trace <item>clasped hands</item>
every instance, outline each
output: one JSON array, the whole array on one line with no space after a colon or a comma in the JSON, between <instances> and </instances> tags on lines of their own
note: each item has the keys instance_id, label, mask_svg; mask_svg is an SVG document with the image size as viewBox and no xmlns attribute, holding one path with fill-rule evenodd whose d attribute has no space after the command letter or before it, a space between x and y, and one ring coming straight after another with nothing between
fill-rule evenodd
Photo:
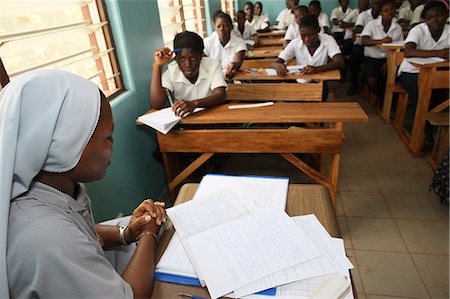
<instances>
[{"instance_id":1,"label":"clasped hands","mask_svg":"<svg viewBox=\"0 0 450 299\"><path fill-rule=\"evenodd\" d=\"M146 232L153 234L157 233L163 223L165 223L167 219L164 207L165 207L165 203L156 201L156 203L149 199L145 199L133 212L131 218L128 224L127 228L124 233L125 240L129 244L137 240L140 235Z\"/></svg>"},{"instance_id":2,"label":"clasped hands","mask_svg":"<svg viewBox=\"0 0 450 299\"><path fill-rule=\"evenodd\" d=\"M288 71L286 67L283 63L275 62L272 66L276 71L279 76L283 77L287 75L288 73ZM319 71L319 67L307 65L300 70L300 75L307 74L311 74L318 73Z\"/></svg>"}]
</instances>

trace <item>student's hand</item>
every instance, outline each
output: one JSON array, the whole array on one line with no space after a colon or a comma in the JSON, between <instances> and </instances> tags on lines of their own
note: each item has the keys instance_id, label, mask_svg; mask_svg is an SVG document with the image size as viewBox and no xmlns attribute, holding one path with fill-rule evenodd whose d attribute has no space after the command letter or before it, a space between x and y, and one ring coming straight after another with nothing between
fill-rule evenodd
<instances>
[{"instance_id":1,"label":"student's hand","mask_svg":"<svg viewBox=\"0 0 450 299\"><path fill-rule=\"evenodd\" d=\"M167 218L164 210L165 204L164 202L154 202L150 199L146 199L134 210L132 216L124 233L125 240L129 243L135 241L137 237L141 234L143 230L149 223L153 223L154 226L161 226L165 222Z\"/></svg>"},{"instance_id":2,"label":"student's hand","mask_svg":"<svg viewBox=\"0 0 450 299\"><path fill-rule=\"evenodd\" d=\"M192 113L195 108L197 107L196 102L197 104L197 101L177 100L172 107L172 109L177 116L182 117L182 118L187 116Z\"/></svg>"},{"instance_id":3,"label":"student's hand","mask_svg":"<svg viewBox=\"0 0 450 299\"><path fill-rule=\"evenodd\" d=\"M317 73L319 72L319 68L314 66L313 66L308 65L304 67L300 72L300 74L312 74Z\"/></svg>"},{"instance_id":4,"label":"student's hand","mask_svg":"<svg viewBox=\"0 0 450 299\"><path fill-rule=\"evenodd\" d=\"M237 73L239 70L239 68L237 64L231 63L227 65L226 72L226 77L229 79L233 78Z\"/></svg>"},{"instance_id":5,"label":"student's hand","mask_svg":"<svg viewBox=\"0 0 450 299\"><path fill-rule=\"evenodd\" d=\"M287 72L288 72L286 66L284 64L276 62L275 61L272 65L272 66L276 71L278 75L282 77L286 76Z\"/></svg>"},{"instance_id":6,"label":"student's hand","mask_svg":"<svg viewBox=\"0 0 450 299\"><path fill-rule=\"evenodd\" d=\"M450 51L449 51L450 49L447 48L447 49L438 50L437 53L437 57L439 57L443 59L449 60L450 55Z\"/></svg>"},{"instance_id":7,"label":"student's hand","mask_svg":"<svg viewBox=\"0 0 450 299\"><path fill-rule=\"evenodd\" d=\"M173 57L173 52L168 48L161 48L163 49L156 50L154 53L154 64L159 65L157 66L162 66L170 61Z\"/></svg>"},{"instance_id":8,"label":"student's hand","mask_svg":"<svg viewBox=\"0 0 450 299\"><path fill-rule=\"evenodd\" d=\"M381 40L381 44L384 43L392 43L393 41L391 37L387 36Z\"/></svg>"}]
</instances>

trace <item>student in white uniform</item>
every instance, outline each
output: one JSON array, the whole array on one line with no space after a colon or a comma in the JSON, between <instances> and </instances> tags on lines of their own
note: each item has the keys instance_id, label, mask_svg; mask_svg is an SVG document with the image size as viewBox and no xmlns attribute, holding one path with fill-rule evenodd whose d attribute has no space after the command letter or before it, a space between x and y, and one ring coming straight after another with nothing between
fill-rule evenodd
<instances>
[{"instance_id":1,"label":"student in white uniform","mask_svg":"<svg viewBox=\"0 0 450 299\"><path fill-rule=\"evenodd\" d=\"M186 31L176 35L174 41L174 51L177 53L173 61L174 52L167 48L161 49L155 51L151 84L151 107L158 109L164 108L165 104L168 100L168 92L173 95L175 102L172 107L173 111L178 115L182 117L187 115L193 111L196 107L209 107L221 104L225 101L225 90L227 85L223 77L222 69L218 60L211 58L203 57L204 44L202 39L197 33ZM167 70L162 74L163 65L168 64Z\"/></svg>"},{"instance_id":2,"label":"student in white uniform","mask_svg":"<svg viewBox=\"0 0 450 299\"><path fill-rule=\"evenodd\" d=\"M412 11L412 15L410 25L411 28L418 24L423 22L424 20L422 17L422 13L425 6L426 0L412 0L411 7Z\"/></svg>"},{"instance_id":3,"label":"student in white uniform","mask_svg":"<svg viewBox=\"0 0 450 299\"><path fill-rule=\"evenodd\" d=\"M365 59L364 54L364 47L361 42L361 37L360 35L364 27L371 21L375 19L379 16L380 8L380 0L372 0L371 8L365 10L360 13L357 18L354 29L356 36L350 57L350 63L349 61L351 76L351 85L347 93L349 95L353 95L357 94L359 87L360 80L359 76L361 67Z\"/></svg>"},{"instance_id":4,"label":"student in white uniform","mask_svg":"<svg viewBox=\"0 0 450 299\"><path fill-rule=\"evenodd\" d=\"M348 7L349 1L350 0L339 0L340 6L333 9L330 16L330 20L331 20L333 24L332 31L331 31L336 40L339 45L342 45L344 39L345 29L340 26L340 24L344 19L347 16L352 12L352 9Z\"/></svg>"},{"instance_id":5,"label":"student in white uniform","mask_svg":"<svg viewBox=\"0 0 450 299\"><path fill-rule=\"evenodd\" d=\"M260 32L270 31L270 29L268 24L262 17L254 15L254 6L252 2L245 2L244 7L245 17L247 21L246 23L251 26L257 31Z\"/></svg>"},{"instance_id":6,"label":"student in white uniform","mask_svg":"<svg viewBox=\"0 0 450 299\"><path fill-rule=\"evenodd\" d=\"M265 22L269 25L269 18L268 13L264 12L263 11L263 5L262 3L258 1L259 2L255 2L254 7L254 14L255 16L259 16Z\"/></svg>"},{"instance_id":7,"label":"student in white uniform","mask_svg":"<svg viewBox=\"0 0 450 299\"><path fill-rule=\"evenodd\" d=\"M221 12L215 16L215 33L208 37L204 41L204 54L209 57L219 60L222 68L225 73L226 77L230 79L236 75L240 68L244 59L246 50L247 48L244 40L231 33L233 29L231 18L228 14Z\"/></svg>"},{"instance_id":8,"label":"student in white uniform","mask_svg":"<svg viewBox=\"0 0 450 299\"><path fill-rule=\"evenodd\" d=\"M330 27L329 20L328 16L324 13L323 13L321 9L321 5L320 1L316 0L312 0L308 5L309 13L315 16L318 20L320 28L320 33L328 33L328 31Z\"/></svg>"},{"instance_id":9,"label":"student in white uniform","mask_svg":"<svg viewBox=\"0 0 450 299\"><path fill-rule=\"evenodd\" d=\"M301 20L304 16L309 14L308 9L306 6L298 6L293 8L293 10L295 18L295 22L289 26L284 37L285 42L284 43L285 48L290 41L300 37L300 28L299 26L301 22Z\"/></svg>"},{"instance_id":10,"label":"student in white uniform","mask_svg":"<svg viewBox=\"0 0 450 299\"><path fill-rule=\"evenodd\" d=\"M277 29L282 30L287 29L288 26L294 23L295 23L295 17L292 9L297 6L298 6L299 2L299 0L288 0L289 2L289 7L290 7L288 11L282 15L278 22Z\"/></svg>"},{"instance_id":11,"label":"student in white uniform","mask_svg":"<svg viewBox=\"0 0 450 299\"><path fill-rule=\"evenodd\" d=\"M233 23L233 30L236 35L240 37L246 41L253 40L256 45L257 41L257 33L253 26L250 25L246 20L246 15L244 11L240 10L236 12L236 22Z\"/></svg>"},{"instance_id":12,"label":"student in white uniform","mask_svg":"<svg viewBox=\"0 0 450 299\"><path fill-rule=\"evenodd\" d=\"M340 49L333 37L327 34L319 34L320 29L317 18L312 15L307 15L302 18L300 25L300 31L301 37L293 40L286 47L280 54L277 59L273 64L273 68L276 69L278 75L284 76L288 73L285 65L290 59L295 58L298 65L304 65L304 67L301 71L302 74L309 74L342 68L344 64ZM327 89L325 85L324 86L323 100L327 99Z\"/></svg>"},{"instance_id":13,"label":"student in white uniform","mask_svg":"<svg viewBox=\"0 0 450 299\"><path fill-rule=\"evenodd\" d=\"M0 243L3 247L0 266L1 298L84 298L151 298L155 263L154 256L158 230L165 218L163 204L145 200L135 209L127 227L96 225L92 213L91 202L83 184L103 179L111 161L113 146L113 130L114 126L110 104L96 84L82 77L60 70L38 70L24 74L8 83L0 93L0 134L7 142L0 142L0 160L2 164L0 171L0 205L2 236ZM122 248L133 249L131 259L123 272L119 274L107 259L103 248L130 244L137 241L137 245ZM111 205L120 200L128 200L123 198L111 198Z\"/></svg>"},{"instance_id":14,"label":"student in white uniform","mask_svg":"<svg viewBox=\"0 0 450 299\"><path fill-rule=\"evenodd\" d=\"M394 19L396 11L395 3L391 0L384 0L381 4L381 10L380 15L377 19L370 22L365 26L361 34L362 40L362 44L365 46L364 53L366 59L365 72L366 81L370 92L377 97L377 105L382 105L382 100L384 95L385 79L386 51L378 46L384 43L403 42L403 32L401 27Z\"/></svg>"},{"instance_id":15,"label":"student in white uniform","mask_svg":"<svg viewBox=\"0 0 450 299\"><path fill-rule=\"evenodd\" d=\"M405 57L439 57L445 59L449 59L449 44L450 36L449 25L445 23L449 14L448 10L444 3L440 1L431 1L425 5L423 12L425 22L417 25L409 31L408 35L405 41ZM418 95L418 77L419 69L404 59L399 68L399 82L407 91L410 105L408 113L409 118L413 120L413 114L416 110ZM434 106L439 103L439 100L448 98L448 90L446 91L434 91L431 98L430 109ZM442 92L445 95L441 96Z\"/></svg>"},{"instance_id":16,"label":"student in white uniform","mask_svg":"<svg viewBox=\"0 0 450 299\"><path fill-rule=\"evenodd\" d=\"M290 2L289 0L285 0L285 2L286 8L282 10L281 10L276 19L276 24L278 24L281 19L282 18L284 14L289 12L291 8L290 6Z\"/></svg>"}]
</instances>

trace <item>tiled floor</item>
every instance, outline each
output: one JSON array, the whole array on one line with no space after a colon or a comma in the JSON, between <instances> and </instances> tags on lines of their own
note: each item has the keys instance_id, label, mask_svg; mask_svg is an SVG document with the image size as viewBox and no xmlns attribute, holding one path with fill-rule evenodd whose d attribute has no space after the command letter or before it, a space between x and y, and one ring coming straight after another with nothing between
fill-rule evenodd
<instances>
[{"instance_id":1,"label":"tiled floor","mask_svg":"<svg viewBox=\"0 0 450 299\"><path fill-rule=\"evenodd\" d=\"M426 162L426 158L413 158L402 143L391 125L386 125L366 102L355 97L369 116L369 123L345 124L345 138L342 153L336 212L347 252L355 267L352 273L359 299L416 298L449 298L449 205L441 205L436 195L427 191L433 174ZM296 183L309 181L290 164L277 156L248 155L244 156L234 155L227 158L222 157L211 162L203 171L214 171L217 164L226 165L217 171L234 174L259 174L289 176L291 181ZM345 94L345 85L330 84L330 90L335 93L336 100L350 100Z\"/></svg>"}]
</instances>

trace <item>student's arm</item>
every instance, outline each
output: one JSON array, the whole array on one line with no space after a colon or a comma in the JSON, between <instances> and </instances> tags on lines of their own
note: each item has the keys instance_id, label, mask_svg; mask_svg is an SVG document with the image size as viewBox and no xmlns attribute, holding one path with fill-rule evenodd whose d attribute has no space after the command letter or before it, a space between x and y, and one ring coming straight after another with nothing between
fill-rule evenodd
<instances>
[{"instance_id":1,"label":"student's arm","mask_svg":"<svg viewBox=\"0 0 450 299\"><path fill-rule=\"evenodd\" d=\"M224 103L225 101L226 90L225 87L216 87L212 92L213 94L207 97L191 101L183 100L177 100L172 108L176 115L181 116L179 117L184 117L192 113L195 108L200 107L211 107L219 105Z\"/></svg>"},{"instance_id":2,"label":"student's arm","mask_svg":"<svg viewBox=\"0 0 450 299\"><path fill-rule=\"evenodd\" d=\"M272 64L272 68L274 68L279 76L286 76L287 73L287 69L284 63L295 57L295 46L298 45L298 39L294 39L296 40L291 41L279 55L276 61Z\"/></svg>"},{"instance_id":3,"label":"student's arm","mask_svg":"<svg viewBox=\"0 0 450 299\"><path fill-rule=\"evenodd\" d=\"M243 50L238 52L234 55L232 63L230 63L227 67L226 73L226 77L230 79L234 77L236 75L240 68L245 57L245 50Z\"/></svg>"},{"instance_id":4,"label":"student's arm","mask_svg":"<svg viewBox=\"0 0 450 299\"><path fill-rule=\"evenodd\" d=\"M385 38L378 40L376 40L369 37L371 36L362 36L362 44L365 46L375 46L380 45L384 43L390 43L393 41L391 37L387 36Z\"/></svg>"},{"instance_id":5,"label":"student's arm","mask_svg":"<svg viewBox=\"0 0 450 299\"><path fill-rule=\"evenodd\" d=\"M173 53L168 47L163 49L159 49L154 52L154 62L152 68L152 76L150 89L150 93L151 101L150 103L153 108L158 109L162 109L167 99L167 95L165 90L162 85L162 81L161 79L163 66L171 60Z\"/></svg>"},{"instance_id":6,"label":"student's arm","mask_svg":"<svg viewBox=\"0 0 450 299\"><path fill-rule=\"evenodd\" d=\"M405 57L438 57L449 60L449 48L444 49L440 50L425 50L417 49L417 45L413 42L409 42L405 44Z\"/></svg>"},{"instance_id":7,"label":"student's arm","mask_svg":"<svg viewBox=\"0 0 450 299\"><path fill-rule=\"evenodd\" d=\"M361 33L364 27L361 25L357 25L357 27L356 25L354 29L355 33L359 34L360 33Z\"/></svg>"},{"instance_id":8,"label":"student's arm","mask_svg":"<svg viewBox=\"0 0 450 299\"><path fill-rule=\"evenodd\" d=\"M337 54L332 57L330 62L324 65L320 66L311 66L309 65L303 68L300 73L303 74L311 74L332 70L339 69L344 67L344 60L342 54Z\"/></svg>"},{"instance_id":9,"label":"student's arm","mask_svg":"<svg viewBox=\"0 0 450 299\"><path fill-rule=\"evenodd\" d=\"M341 21L339 24L340 27L343 28L350 28L354 27L355 23L346 23L348 22Z\"/></svg>"}]
</instances>

